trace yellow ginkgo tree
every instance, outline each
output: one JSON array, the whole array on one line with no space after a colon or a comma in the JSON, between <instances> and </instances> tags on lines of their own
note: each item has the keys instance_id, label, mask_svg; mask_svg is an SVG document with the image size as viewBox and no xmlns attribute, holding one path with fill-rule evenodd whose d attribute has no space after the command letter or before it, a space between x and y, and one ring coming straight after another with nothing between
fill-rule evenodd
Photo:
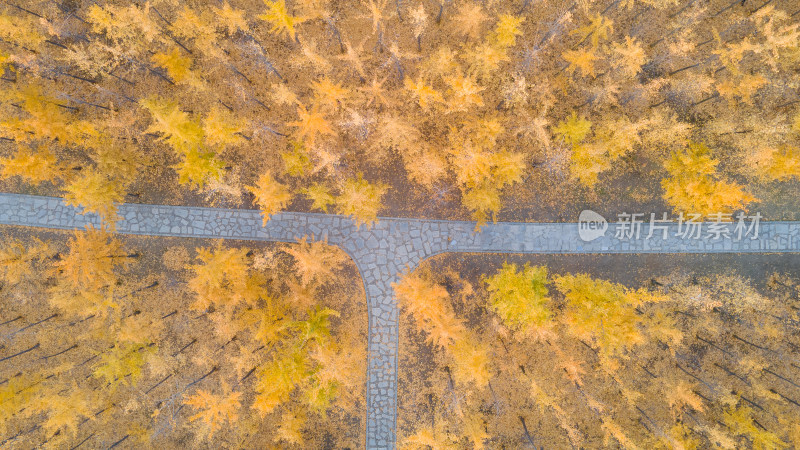
<instances>
[{"instance_id":1,"label":"yellow ginkgo tree","mask_svg":"<svg viewBox=\"0 0 800 450\"><path fill-rule=\"evenodd\" d=\"M68 241L69 251L54 265L62 282L76 289L87 290L95 290L107 285L115 284L118 275L116 270L130 265L135 254L128 254L125 250L122 242L103 230L90 229L85 231L76 232L73 238Z\"/></svg>"},{"instance_id":2,"label":"yellow ginkgo tree","mask_svg":"<svg viewBox=\"0 0 800 450\"><path fill-rule=\"evenodd\" d=\"M216 144L229 144L236 141L231 135L240 130L229 123L233 120L226 116L221 116L217 109L213 109L208 115L204 124L181 109L176 101L172 101L157 97L150 97L140 101L141 106L150 112L154 122L148 127L147 132L161 134L161 140L167 142L181 158L180 162L175 166L178 172L180 182L198 187L202 187L211 181L218 180L222 177L224 170L224 164L216 158L216 153L209 149L209 143ZM231 132L232 128L238 130Z\"/></svg>"},{"instance_id":3,"label":"yellow ginkgo tree","mask_svg":"<svg viewBox=\"0 0 800 450\"><path fill-rule=\"evenodd\" d=\"M450 295L443 286L432 281L429 271L421 269L410 273L404 274L398 283L392 284L404 314L413 319L416 329L426 333L426 341L438 349L444 350L454 378L459 385L482 389L487 386L491 377L489 370L490 353L487 345L481 342L467 329L463 320L457 317L450 303Z\"/></svg>"},{"instance_id":4,"label":"yellow ginkgo tree","mask_svg":"<svg viewBox=\"0 0 800 450\"><path fill-rule=\"evenodd\" d=\"M664 198L677 212L696 213L706 216L721 213L730 213L737 209L743 208L756 199L745 191L743 187L735 182L727 180L720 175L717 168L719 161L713 157L711 151L705 144L692 142L683 152L674 152L669 160L664 164L670 176L661 181L664 192Z\"/></svg>"},{"instance_id":5,"label":"yellow ginkgo tree","mask_svg":"<svg viewBox=\"0 0 800 450\"><path fill-rule=\"evenodd\" d=\"M11 240L4 242L0 248L0 279L4 282L12 285L32 276L34 273L34 266L48 257L54 251L52 246L47 242L34 238L28 243L16 240Z\"/></svg>"},{"instance_id":6,"label":"yellow ginkgo tree","mask_svg":"<svg viewBox=\"0 0 800 450\"><path fill-rule=\"evenodd\" d=\"M516 264L505 264L496 274L485 279L487 286L489 304L491 309L502 319L504 324L513 329L521 331L520 337L539 327L546 326L550 320L552 315L549 304L551 300L546 285L548 283L547 268L543 266L532 266L526 265L520 269Z\"/></svg>"},{"instance_id":7,"label":"yellow ginkgo tree","mask_svg":"<svg viewBox=\"0 0 800 450\"><path fill-rule=\"evenodd\" d=\"M779 147L765 146L758 149L752 154L748 161L748 166L752 168L759 177L770 180L779 180L781 181L800 178L800 148L794 146L787 145Z\"/></svg>"},{"instance_id":8,"label":"yellow ginkgo tree","mask_svg":"<svg viewBox=\"0 0 800 450\"><path fill-rule=\"evenodd\" d=\"M104 230L90 230L77 232L68 244L69 251L54 264L54 273L58 275L59 282L48 290L48 298L50 305L60 310L67 316L97 315L105 317L110 310L119 309L117 290L122 275L121 270L129 267L138 254L126 252L122 243Z\"/></svg>"},{"instance_id":9,"label":"yellow ginkgo tree","mask_svg":"<svg viewBox=\"0 0 800 450\"><path fill-rule=\"evenodd\" d=\"M300 239L296 245L286 246L285 251L293 257L298 274L302 283L306 286L313 283L324 283L330 280L333 276L335 271L339 270L346 259L346 255L335 247L327 245L327 243L323 241L308 242L307 237Z\"/></svg>"},{"instance_id":10,"label":"yellow ginkgo tree","mask_svg":"<svg viewBox=\"0 0 800 450\"><path fill-rule=\"evenodd\" d=\"M345 215L352 216L358 226L365 225L370 228L377 220L377 214L382 205L381 200L388 189L388 186L382 183L369 183L360 176L346 180L341 188L341 192L335 199L335 207L337 213Z\"/></svg>"},{"instance_id":11,"label":"yellow ginkgo tree","mask_svg":"<svg viewBox=\"0 0 800 450\"><path fill-rule=\"evenodd\" d=\"M449 152L451 168L462 194L462 204L471 211L478 227L482 226L488 219L495 220L497 212L502 208L501 194L503 189L522 180L526 156L523 152L513 152L503 148L497 148L497 138L506 130L496 118L486 118L472 123L465 123L460 127L451 127L449 135L450 145Z\"/></svg>"},{"instance_id":12,"label":"yellow ginkgo tree","mask_svg":"<svg viewBox=\"0 0 800 450\"><path fill-rule=\"evenodd\" d=\"M247 188L254 196L263 216L263 223L266 225L271 215L283 209L291 201L292 197L287 186L275 180L270 173L264 173L258 180L257 185Z\"/></svg>"},{"instance_id":13,"label":"yellow ginkgo tree","mask_svg":"<svg viewBox=\"0 0 800 450\"><path fill-rule=\"evenodd\" d=\"M187 267L194 274L189 281L189 288L195 293L196 299L193 308L203 310L213 305L222 308L232 308L240 302L254 304L264 293L262 285L263 281L258 274L250 270L246 249L224 248L220 240L213 248L197 248L198 262Z\"/></svg>"},{"instance_id":14,"label":"yellow ginkgo tree","mask_svg":"<svg viewBox=\"0 0 800 450\"><path fill-rule=\"evenodd\" d=\"M119 180L111 178L107 174L94 169L90 169L83 172L64 188L66 192L64 198L66 203L81 208L86 212L91 212L99 215L107 222L113 222L116 212L117 205L124 200L124 187Z\"/></svg>"},{"instance_id":15,"label":"yellow ginkgo tree","mask_svg":"<svg viewBox=\"0 0 800 450\"><path fill-rule=\"evenodd\" d=\"M13 156L6 158L0 158L0 165L2 168L0 175L4 178L8 178L18 176L30 183L37 184L48 181L56 181L64 178L64 169L53 152L45 146L41 146L35 149L30 147L22 146L18 146L17 150Z\"/></svg>"},{"instance_id":16,"label":"yellow ginkgo tree","mask_svg":"<svg viewBox=\"0 0 800 450\"><path fill-rule=\"evenodd\" d=\"M267 10L261 15L258 18L267 22L271 27L270 32L279 35L284 35L294 40L296 39L296 33L295 26L303 22L303 18L290 15L286 5L285 0L274 0L272 1L266 1Z\"/></svg>"},{"instance_id":17,"label":"yellow ginkgo tree","mask_svg":"<svg viewBox=\"0 0 800 450\"><path fill-rule=\"evenodd\" d=\"M635 311L639 306L662 301L664 297L641 290L631 290L621 285L598 279L594 279L586 274L554 276L554 283L559 292L565 297L566 309L563 319L570 333L579 338L587 340L593 347L597 348L605 367L616 367L615 359L628 357L627 352L645 340L640 325L644 319Z\"/></svg>"},{"instance_id":18,"label":"yellow ginkgo tree","mask_svg":"<svg viewBox=\"0 0 800 450\"><path fill-rule=\"evenodd\" d=\"M169 77L176 83L184 83L195 88L201 88L203 85L202 81L196 73L191 68L193 62L190 56L184 54L181 49L175 47L168 53L164 53L160 52L153 55L151 59L157 66L164 69Z\"/></svg>"},{"instance_id":19,"label":"yellow ginkgo tree","mask_svg":"<svg viewBox=\"0 0 800 450\"><path fill-rule=\"evenodd\" d=\"M205 436L210 438L220 429L226 424L234 424L238 418L238 412L241 406L241 392L228 392L221 394L214 394L208 391L200 389L193 395L185 399L183 403L194 408L198 412L189 418L190 421L201 421L201 428Z\"/></svg>"}]
</instances>

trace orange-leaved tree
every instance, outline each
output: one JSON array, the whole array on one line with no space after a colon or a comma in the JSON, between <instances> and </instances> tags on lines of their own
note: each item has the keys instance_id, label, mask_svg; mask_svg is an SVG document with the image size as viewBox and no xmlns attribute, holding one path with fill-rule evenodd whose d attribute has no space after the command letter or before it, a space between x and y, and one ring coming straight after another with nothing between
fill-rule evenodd
<instances>
[{"instance_id":1,"label":"orange-leaved tree","mask_svg":"<svg viewBox=\"0 0 800 450\"><path fill-rule=\"evenodd\" d=\"M3 242L0 248L0 280L8 284L13 285L23 280L34 276L35 272L35 266L51 256L54 252L53 248L48 242L33 238L27 244L14 239Z\"/></svg>"},{"instance_id":2,"label":"orange-leaved tree","mask_svg":"<svg viewBox=\"0 0 800 450\"><path fill-rule=\"evenodd\" d=\"M298 240L298 244L294 245L287 245L284 250L293 257L299 277L305 287L313 283L323 284L331 280L335 271L339 270L347 258L345 254L336 247L328 245L323 241L308 242L307 236Z\"/></svg>"},{"instance_id":3,"label":"orange-leaved tree","mask_svg":"<svg viewBox=\"0 0 800 450\"><path fill-rule=\"evenodd\" d=\"M189 281L189 288L195 293L196 299L193 308L203 310L213 305L219 307L232 307L241 302L248 304L253 304L265 294L263 287L263 277L259 274L251 271L248 259L248 250L244 248L224 248L222 242L218 241L213 248L197 248L198 263L187 266L193 272L193 276Z\"/></svg>"},{"instance_id":4,"label":"orange-leaved tree","mask_svg":"<svg viewBox=\"0 0 800 450\"><path fill-rule=\"evenodd\" d=\"M753 169L758 176L769 180L777 180L781 181L800 178L800 147L788 145L777 147L767 146L757 149L748 159L749 166Z\"/></svg>"},{"instance_id":5,"label":"orange-leaved tree","mask_svg":"<svg viewBox=\"0 0 800 450\"><path fill-rule=\"evenodd\" d=\"M238 411L241 406L240 398L242 394L241 392L231 392L223 386L225 393L219 394L214 394L205 390L199 390L193 395L185 399L183 403L193 407L197 410L197 413L190 417L190 421L201 420L201 428L205 437L211 438L225 423L233 425L236 421L238 417Z\"/></svg>"},{"instance_id":6,"label":"orange-leaved tree","mask_svg":"<svg viewBox=\"0 0 800 450\"><path fill-rule=\"evenodd\" d=\"M422 268L412 273L406 274L393 287L403 312L413 319L416 329L427 333L427 340L437 348L443 349L448 357L449 367L453 368L452 375L460 385L472 385L480 389L487 386L491 377L489 370L490 349L486 343L482 342L467 329L464 321L457 317L450 303L450 295L442 285L435 283L430 279L431 275Z\"/></svg>"},{"instance_id":7,"label":"orange-leaved tree","mask_svg":"<svg viewBox=\"0 0 800 450\"><path fill-rule=\"evenodd\" d=\"M86 212L96 213L107 223L113 222L116 215L117 205L124 200L124 185L118 180L110 177L106 174L95 169L90 169L83 172L64 187L66 192L64 198L67 204L82 208Z\"/></svg>"},{"instance_id":8,"label":"orange-leaved tree","mask_svg":"<svg viewBox=\"0 0 800 450\"><path fill-rule=\"evenodd\" d=\"M120 276L118 269L129 266L134 258L139 257L136 253L130 254L126 252L121 242L110 235L104 230L90 229L86 231L77 232L69 242L69 252L53 265L60 281L49 290L50 303L70 316L87 315L95 314L104 317L110 308L119 308L115 294Z\"/></svg>"},{"instance_id":9,"label":"orange-leaved tree","mask_svg":"<svg viewBox=\"0 0 800 450\"><path fill-rule=\"evenodd\" d=\"M335 199L336 212L340 214L352 216L356 222L357 226L366 225L369 229L377 220L377 214L381 207L381 199L388 189L388 186L382 183L369 183L360 175L356 178L351 178L346 180L342 186L340 194Z\"/></svg>"},{"instance_id":10,"label":"orange-leaved tree","mask_svg":"<svg viewBox=\"0 0 800 450\"><path fill-rule=\"evenodd\" d=\"M268 222L271 215L283 209L291 200L292 196L287 187L287 186L275 180L270 173L264 173L258 180L256 186L246 187L255 197L257 203L262 213L264 225Z\"/></svg>"}]
</instances>

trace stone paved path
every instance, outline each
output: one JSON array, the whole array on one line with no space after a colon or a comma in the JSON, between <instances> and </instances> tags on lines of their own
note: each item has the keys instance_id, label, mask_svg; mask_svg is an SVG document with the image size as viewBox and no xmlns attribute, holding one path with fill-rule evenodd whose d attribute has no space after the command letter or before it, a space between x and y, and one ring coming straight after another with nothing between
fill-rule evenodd
<instances>
[{"instance_id":1,"label":"stone paved path","mask_svg":"<svg viewBox=\"0 0 800 450\"><path fill-rule=\"evenodd\" d=\"M370 449L394 448L396 443L397 369L398 347L398 310L391 287L403 271L414 269L423 259L444 252L552 253L704 253L727 252L800 252L800 222L762 222L757 230L737 236L734 223L728 228L731 237L708 235L714 225L706 223L699 239L678 236L679 226L676 222L665 226L665 235L660 228L648 240L649 226L643 223L638 234L616 236L611 223L606 235L590 242L581 241L576 223L500 223L487 225L479 232L474 232L475 224L468 222L383 218L371 228L357 228L350 218L333 215L287 212L273 215L265 227L258 211L171 206L125 204L119 207L120 220L116 225L116 232L125 234L291 242L306 237L339 246L353 258L362 276L368 302L369 322L366 446ZM65 205L61 199L0 193L0 224L66 229L80 229L90 225L99 226L100 219L93 214L82 215L78 209Z\"/></svg>"}]
</instances>

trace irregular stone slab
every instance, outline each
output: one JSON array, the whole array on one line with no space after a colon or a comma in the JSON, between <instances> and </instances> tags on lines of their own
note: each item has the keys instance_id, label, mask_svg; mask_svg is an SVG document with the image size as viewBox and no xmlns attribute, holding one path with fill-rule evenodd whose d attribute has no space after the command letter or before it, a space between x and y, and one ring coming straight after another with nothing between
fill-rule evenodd
<instances>
[{"instance_id":1,"label":"irregular stone slab","mask_svg":"<svg viewBox=\"0 0 800 450\"><path fill-rule=\"evenodd\" d=\"M285 212L273 215L265 226L259 211L156 205L124 204L119 206L115 232L122 234L290 242L306 237L312 240L324 240L343 249L355 262L362 277L367 298L369 315L366 444L367 449L392 449L396 446L397 371L399 334L398 327L398 309L392 286L405 270L411 271L425 258L448 252L534 253L716 253L800 252L800 222L764 222L753 228L751 222L737 232L737 222L725 226L729 237L717 236L721 224L703 223L698 239L694 233L686 233L685 225L677 223L661 224L650 233L650 224L641 224L638 232L625 225L620 226L589 242L582 240L576 223L490 223L476 232L474 222L382 218L371 228L359 227L348 217L324 214ZM0 193L0 224L62 229L82 229L88 226L99 227L101 222L98 216L67 205L59 198Z\"/></svg>"}]
</instances>

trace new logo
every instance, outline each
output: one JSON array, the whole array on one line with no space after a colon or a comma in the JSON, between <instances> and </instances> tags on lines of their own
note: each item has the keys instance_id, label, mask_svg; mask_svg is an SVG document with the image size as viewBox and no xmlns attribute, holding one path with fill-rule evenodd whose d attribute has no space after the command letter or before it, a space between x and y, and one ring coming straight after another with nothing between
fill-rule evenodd
<instances>
[{"instance_id":1,"label":"new logo","mask_svg":"<svg viewBox=\"0 0 800 450\"><path fill-rule=\"evenodd\" d=\"M608 222L599 214L590 210L583 210L579 216L578 230L580 239L586 242L592 241L603 236L608 228Z\"/></svg>"}]
</instances>

